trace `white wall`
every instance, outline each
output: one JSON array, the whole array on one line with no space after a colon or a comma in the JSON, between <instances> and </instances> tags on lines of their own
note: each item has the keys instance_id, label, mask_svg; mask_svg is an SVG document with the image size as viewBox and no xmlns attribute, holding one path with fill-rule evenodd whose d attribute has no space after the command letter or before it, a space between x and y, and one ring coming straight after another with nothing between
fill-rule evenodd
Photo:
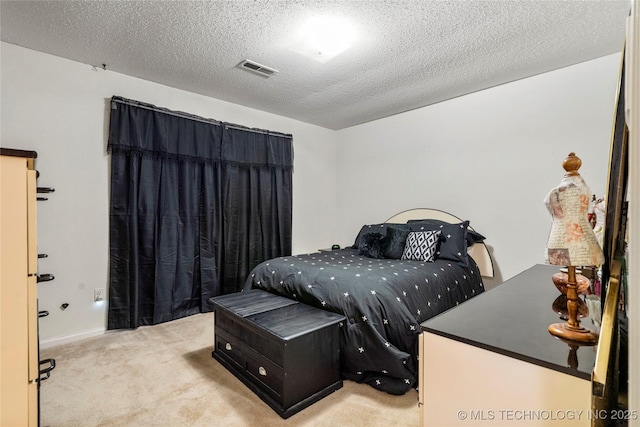
<instances>
[{"instance_id":1,"label":"white wall","mask_svg":"<svg viewBox=\"0 0 640 427\"><path fill-rule=\"evenodd\" d=\"M382 222L394 214L411 208L426 207L441 209L470 220L473 227L485 235L499 274L493 284L498 283L543 260L543 253L550 226L550 216L542 202L551 188L559 184L564 174L561 164L569 152L574 151L583 161L581 174L595 195L604 196L607 180L611 131L620 62L620 53L479 92L427 107L340 131L338 204L341 217L339 237L344 242L351 242L362 224Z\"/></svg>"},{"instance_id":2,"label":"white wall","mask_svg":"<svg viewBox=\"0 0 640 427\"><path fill-rule=\"evenodd\" d=\"M39 309L50 311L50 316L39 321L42 346L104 332L107 306L93 303L94 288L108 288L108 207L109 157L106 151L108 124L108 99L116 95L227 122L294 134L293 253L308 252L329 245L337 230L336 155L334 132L330 130L108 71L94 71L90 66L3 43L1 47L1 146L11 148L34 150L39 154L35 165L41 174L37 185L55 187L47 202L38 202L38 252L49 254L48 258L39 261L39 272L55 274L55 281L39 283ZM64 311L59 308L65 301L70 306Z\"/></svg>"},{"instance_id":3,"label":"white wall","mask_svg":"<svg viewBox=\"0 0 640 427\"><path fill-rule=\"evenodd\" d=\"M106 152L109 97L117 95L218 120L293 134L295 151L293 253L309 252L336 243L351 245L361 224L381 222L397 212L416 207L434 207L470 220L474 227L487 236L499 275L489 286L508 278L535 263L541 262L550 220L542 201L549 190L560 182L563 174L561 162L571 150L583 159L582 174L596 195L605 194L612 117L620 55L613 55L340 131L334 131L107 71L93 71L91 66L1 43L1 146L38 151L39 185L57 188L47 202L38 203L38 248L50 256L40 263L42 273L54 273L56 280L39 285L40 307L52 314L41 322L41 339L44 346L103 332L105 325L105 307L93 304L93 288L108 286L108 202L109 158ZM58 309L64 301L71 305L64 311Z\"/></svg>"}]
</instances>

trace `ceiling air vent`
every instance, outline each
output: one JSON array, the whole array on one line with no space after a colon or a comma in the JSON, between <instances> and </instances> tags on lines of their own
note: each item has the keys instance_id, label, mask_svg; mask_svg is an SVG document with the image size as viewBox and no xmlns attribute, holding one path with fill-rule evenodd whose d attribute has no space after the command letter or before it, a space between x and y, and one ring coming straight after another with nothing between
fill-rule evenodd
<instances>
[{"instance_id":1,"label":"ceiling air vent","mask_svg":"<svg viewBox=\"0 0 640 427\"><path fill-rule=\"evenodd\" d=\"M239 67L255 73L267 77L269 77L273 75L278 72L277 70L255 62L250 60L243 60L239 65Z\"/></svg>"}]
</instances>

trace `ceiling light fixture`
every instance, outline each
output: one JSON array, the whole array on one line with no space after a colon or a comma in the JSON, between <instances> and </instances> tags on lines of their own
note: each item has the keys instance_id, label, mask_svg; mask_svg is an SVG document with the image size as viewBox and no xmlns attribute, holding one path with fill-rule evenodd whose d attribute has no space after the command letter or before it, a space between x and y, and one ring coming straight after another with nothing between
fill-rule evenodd
<instances>
[{"instance_id":1,"label":"ceiling light fixture","mask_svg":"<svg viewBox=\"0 0 640 427\"><path fill-rule=\"evenodd\" d=\"M311 19L302 26L291 48L292 51L304 55L322 63L327 62L351 47L355 41L356 37L356 33L353 26L347 21L341 18L328 16L319 16Z\"/></svg>"}]
</instances>

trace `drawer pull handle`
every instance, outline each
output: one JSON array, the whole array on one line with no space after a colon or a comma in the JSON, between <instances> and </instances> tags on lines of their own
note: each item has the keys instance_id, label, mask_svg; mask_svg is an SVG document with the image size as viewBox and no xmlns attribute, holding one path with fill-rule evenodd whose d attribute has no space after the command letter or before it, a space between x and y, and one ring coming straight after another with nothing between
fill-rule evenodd
<instances>
[{"instance_id":1,"label":"drawer pull handle","mask_svg":"<svg viewBox=\"0 0 640 427\"><path fill-rule=\"evenodd\" d=\"M226 343L225 348L225 349L229 351L232 350L232 347L230 343Z\"/></svg>"},{"instance_id":2,"label":"drawer pull handle","mask_svg":"<svg viewBox=\"0 0 640 427\"><path fill-rule=\"evenodd\" d=\"M54 276L51 274L39 274L41 275L36 275L37 279L37 283L50 281L53 280L54 280Z\"/></svg>"},{"instance_id":3,"label":"drawer pull handle","mask_svg":"<svg viewBox=\"0 0 640 427\"><path fill-rule=\"evenodd\" d=\"M262 367L259 367L258 371L260 375L265 376L267 375L267 373L264 367L260 366Z\"/></svg>"},{"instance_id":4,"label":"drawer pull handle","mask_svg":"<svg viewBox=\"0 0 640 427\"><path fill-rule=\"evenodd\" d=\"M56 368L55 359L45 359L39 361L39 365L41 366L47 364L49 364L49 366L45 368L39 370L39 376L38 381L43 381L49 378L50 376L51 371Z\"/></svg>"}]
</instances>

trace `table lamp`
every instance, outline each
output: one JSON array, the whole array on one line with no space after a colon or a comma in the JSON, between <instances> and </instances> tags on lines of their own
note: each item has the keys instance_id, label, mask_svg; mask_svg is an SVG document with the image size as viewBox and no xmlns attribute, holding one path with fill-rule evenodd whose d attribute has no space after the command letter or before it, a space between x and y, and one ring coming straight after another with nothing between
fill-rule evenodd
<instances>
[{"instance_id":1,"label":"table lamp","mask_svg":"<svg viewBox=\"0 0 640 427\"><path fill-rule=\"evenodd\" d=\"M559 186L550 191L544 202L552 217L552 224L547 245L547 263L554 265L567 266L567 303L568 319L566 323L556 323L549 326L549 332L556 337L588 345L597 344L599 334L581 326L578 317L578 297L576 275L576 266L598 266L604 262L604 255L593 230L588 220L588 211L591 194L590 190L578 172L582 162L572 151L562 163L566 173Z\"/></svg>"}]
</instances>

